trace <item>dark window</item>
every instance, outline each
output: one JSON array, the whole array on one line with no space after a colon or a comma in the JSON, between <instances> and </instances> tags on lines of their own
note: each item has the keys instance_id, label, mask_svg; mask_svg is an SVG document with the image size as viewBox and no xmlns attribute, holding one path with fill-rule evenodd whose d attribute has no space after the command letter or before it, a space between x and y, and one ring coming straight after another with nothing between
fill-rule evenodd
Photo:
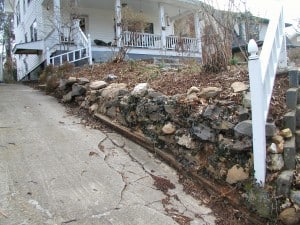
<instances>
[{"instance_id":1,"label":"dark window","mask_svg":"<svg viewBox=\"0 0 300 225\"><path fill-rule=\"evenodd\" d=\"M147 23L146 28L145 26L144 32L147 33L154 34L154 27L153 23Z\"/></svg>"},{"instance_id":2,"label":"dark window","mask_svg":"<svg viewBox=\"0 0 300 225\"><path fill-rule=\"evenodd\" d=\"M35 20L30 27L30 31L31 41L37 41L37 24L36 20Z\"/></svg>"},{"instance_id":3,"label":"dark window","mask_svg":"<svg viewBox=\"0 0 300 225\"><path fill-rule=\"evenodd\" d=\"M19 0L16 6L16 18L17 24L18 26L21 20L20 9L20 3Z\"/></svg>"},{"instance_id":4,"label":"dark window","mask_svg":"<svg viewBox=\"0 0 300 225\"><path fill-rule=\"evenodd\" d=\"M23 15L25 15L26 9L26 0L23 0Z\"/></svg>"},{"instance_id":5,"label":"dark window","mask_svg":"<svg viewBox=\"0 0 300 225\"><path fill-rule=\"evenodd\" d=\"M29 42L28 41L28 35L29 34L25 33L25 43Z\"/></svg>"}]
</instances>

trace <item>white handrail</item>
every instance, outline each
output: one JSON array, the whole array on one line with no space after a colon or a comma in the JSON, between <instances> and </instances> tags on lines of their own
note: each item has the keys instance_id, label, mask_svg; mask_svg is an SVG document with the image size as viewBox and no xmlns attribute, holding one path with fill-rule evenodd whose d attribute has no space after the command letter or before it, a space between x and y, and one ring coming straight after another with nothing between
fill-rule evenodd
<instances>
[{"instance_id":1,"label":"white handrail","mask_svg":"<svg viewBox=\"0 0 300 225\"><path fill-rule=\"evenodd\" d=\"M284 30L283 9L281 5L278 9L276 7L274 10L273 16L270 20L260 56L257 55L258 49L256 42L253 39L249 41L248 47L248 51L250 54L248 63L250 83L251 98L252 118L253 147L254 161L254 168L256 181L262 185L265 183L266 171L266 138L265 128L274 82L279 59L282 47L285 51L285 37Z\"/></svg>"},{"instance_id":2,"label":"white handrail","mask_svg":"<svg viewBox=\"0 0 300 225\"><path fill-rule=\"evenodd\" d=\"M88 49L86 48L82 48L60 54L49 58L48 64L51 64L55 66L59 66L63 64L65 62L73 63L81 60L89 58Z\"/></svg>"}]
</instances>

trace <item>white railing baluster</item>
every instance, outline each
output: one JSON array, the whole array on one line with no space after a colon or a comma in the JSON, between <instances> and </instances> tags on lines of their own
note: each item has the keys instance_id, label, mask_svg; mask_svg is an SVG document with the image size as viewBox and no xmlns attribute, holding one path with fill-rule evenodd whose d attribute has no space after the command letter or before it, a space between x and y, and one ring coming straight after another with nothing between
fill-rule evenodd
<instances>
[{"instance_id":1,"label":"white railing baluster","mask_svg":"<svg viewBox=\"0 0 300 225\"><path fill-rule=\"evenodd\" d=\"M254 166L255 175L256 181L262 185L265 183L266 171L266 148L265 127L270 103L279 59L282 47L285 50L285 39L283 30L284 26L282 10L282 5L273 15L273 17L270 21L260 56L257 55L258 49L256 42L253 39L249 41L248 47L248 51L250 54L248 63L250 83L251 97L252 119Z\"/></svg>"}]
</instances>

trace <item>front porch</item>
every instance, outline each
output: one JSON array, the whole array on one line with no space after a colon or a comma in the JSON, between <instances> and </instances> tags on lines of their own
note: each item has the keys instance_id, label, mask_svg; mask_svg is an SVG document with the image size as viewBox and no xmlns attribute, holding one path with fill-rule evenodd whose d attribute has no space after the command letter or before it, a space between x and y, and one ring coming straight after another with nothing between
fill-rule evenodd
<instances>
[{"instance_id":1,"label":"front porch","mask_svg":"<svg viewBox=\"0 0 300 225\"><path fill-rule=\"evenodd\" d=\"M162 55L175 57L180 56L201 58L200 23L198 11L193 9L193 5L186 4L186 1L175 1L170 4L170 2L164 1L159 2L155 0L146 1L144 0L131 0L123 1L119 0L109 1L96 1L89 0L87 1L80 1L76 2L78 14L76 17L80 21L76 23L72 22L70 23L77 24L85 35L90 34L93 62L100 62L106 59L108 55L113 53L122 47L126 47L129 55L140 55L143 59L144 55L154 56L158 56ZM122 26L122 8L130 7L139 12L143 13L147 19L147 23L151 25L150 32L145 30L139 31L130 31ZM177 36L174 28L176 20L184 17L188 15L192 15L194 22L194 30L193 34L188 34L184 31ZM74 43L74 34L69 34L73 30L66 26L67 22L64 18L60 18L59 21L62 21L60 43ZM62 1L59 12L63 12L66 7ZM56 15L58 11L53 9L56 19L63 15Z\"/></svg>"}]
</instances>

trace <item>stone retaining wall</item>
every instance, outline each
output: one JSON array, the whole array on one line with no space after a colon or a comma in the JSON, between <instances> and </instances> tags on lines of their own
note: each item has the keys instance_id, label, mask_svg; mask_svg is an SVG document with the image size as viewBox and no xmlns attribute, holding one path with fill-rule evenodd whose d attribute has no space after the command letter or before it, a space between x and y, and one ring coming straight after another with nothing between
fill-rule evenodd
<instances>
[{"instance_id":1,"label":"stone retaining wall","mask_svg":"<svg viewBox=\"0 0 300 225\"><path fill-rule=\"evenodd\" d=\"M129 90L126 84L114 82L118 77L109 74L106 81L95 81L90 83L87 79L70 77L61 81L56 91L62 96L62 102L76 101L82 108L88 109L91 114L98 113L106 116L124 126L142 134L151 140L155 146L174 155L178 161L185 167L206 176L240 187L245 191L244 196L248 206L256 209L261 216L268 218L282 210L289 209L293 206L299 206L299 180L296 176L295 149L293 143L295 143L294 133L300 132L293 128L293 123L289 121L289 115L285 117L286 129L280 131L273 123L268 123L266 127L267 137L267 165L268 171L267 184L268 190L258 189L254 186L253 173L251 114L248 96L248 86L238 82L232 85L233 91L238 95L245 96L244 100L239 103L231 101L218 100L218 96L221 90L215 87L208 87L200 89L196 87L191 87L186 94L167 96L154 90L146 83L138 84L133 90ZM296 108L294 90L288 90L287 96L292 96L287 98L287 106ZM274 201L280 205L275 209L271 207ZM300 222L300 213L295 214L299 217ZM291 204L286 203L287 198Z\"/></svg>"}]
</instances>

